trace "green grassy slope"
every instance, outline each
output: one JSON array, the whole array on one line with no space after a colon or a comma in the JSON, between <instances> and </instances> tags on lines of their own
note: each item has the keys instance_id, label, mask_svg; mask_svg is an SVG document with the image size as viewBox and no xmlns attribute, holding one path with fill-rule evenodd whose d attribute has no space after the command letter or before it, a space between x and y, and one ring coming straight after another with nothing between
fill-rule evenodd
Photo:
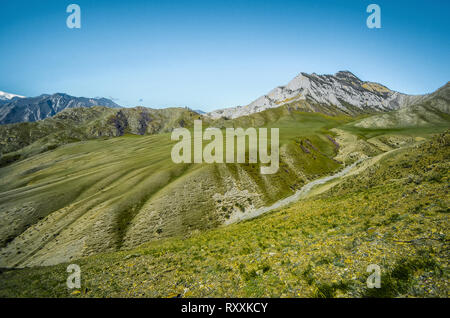
<instances>
[{"instance_id":1,"label":"green grassy slope","mask_svg":"<svg viewBox=\"0 0 450 318\"><path fill-rule=\"evenodd\" d=\"M145 242L176 236L188 236L199 231L219 226L234 212L270 204L293 193L309 180L331 173L341 166L334 159L337 149L332 140L334 133L330 130L349 121L349 117L334 117L291 110L282 107L235 121L224 121L224 127L231 125L246 127L257 122L264 126L280 128L280 169L275 175L260 175L260 164L215 164L175 165L170 158L170 151L173 144L168 133L144 136L128 135L111 139L100 139L71 143L10 164L0 169L0 267L43 265L48 265L96 253L134 247Z\"/></svg>"},{"instance_id":2,"label":"green grassy slope","mask_svg":"<svg viewBox=\"0 0 450 318\"><path fill-rule=\"evenodd\" d=\"M195 234L188 238L171 238L145 244L133 250L98 255L73 261L82 267L82 290L71 291L66 288L66 263L55 266L5 271L0 274L0 296L103 297L172 297L178 295L185 297L353 297L379 296L384 297L408 296L427 297L449 297L449 257L448 253L449 207L450 136L447 132L419 145L401 148L391 152L358 174L343 179L341 183L324 193L255 219ZM365 282L369 274L366 270L368 264L378 264L382 268L380 289L367 289Z\"/></svg>"},{"instance_id":3,"label":"green grassy slope","mask_svg":"<svg viewBox=\"0 0 450 318\"><path fill-rule=\"evenodd\" d=\"M400 109L396 111L391 112L368 117L355 122L349 125L356 129L360 128L365 129L400 129L409 128L411 129L421 127L435 128L442 127L448 127L448 123L450 119L450 83L448 83L435 92L426 96L417 103Z\"/></svg>"},{"instance_id":4,"label":"green grassy slope","mask_svg":"<svg viewBox=\"0 0 450 318\"><path fill-rule=\"evenodd\" d=\"M198 114L187 109L183 108L152 109L140 107L119 109L115 109L99 106L89 108L75 108L67 109L50 118L41 121L4 125L0 125L0 154L7 154L5 158L0 158L0 166L8 164L8 159L15 156L17 160L21 159L56 148L61 145L73 142L102 138L103 139L120 136L128 133L140 135L169 132L174 128L188 126L194 119L201 118Z\"/></svg>"}]
</instances>

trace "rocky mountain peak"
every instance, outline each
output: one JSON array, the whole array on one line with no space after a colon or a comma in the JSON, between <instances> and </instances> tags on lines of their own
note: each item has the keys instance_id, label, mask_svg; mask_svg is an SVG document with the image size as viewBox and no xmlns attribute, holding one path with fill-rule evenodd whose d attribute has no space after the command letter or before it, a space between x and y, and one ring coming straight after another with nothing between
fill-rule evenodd
<instances>
[{"instance_id":1,"label":"rocky mountain peak","mask_svg":"<svg viewBox=\"0 0 450 318\"><path fill-rule=\"evenodd\" d=\"M334 114L337 111L342 113L351 114L370 111L383 111L394 110L409 104L422 96L411 96L393 91L382 85L374 82L363 81L349 71L340 71L333 75L319 75L315 73L310 74L301 72L286 85L277 87L254 101L247 106L223 109L211 112L208 115L213 118L218 118L222 117L231 118L235 118L263 111L269 108L279 107L285 104L303 100L326 108L333 109Z\"/></svg>"},{"instance_id":2,"label":"rocky mountain peak","mask_svg":"<svg viewBox=\"0 0 450 318\"><path fill-rule=\"evenodd\" d=\"M334 76L337 78L345 80L354 80L360 82L361 82L361 80L351 72L346 70L345 71L341 71L337 72Z\"/></svg>"}]
</instances>

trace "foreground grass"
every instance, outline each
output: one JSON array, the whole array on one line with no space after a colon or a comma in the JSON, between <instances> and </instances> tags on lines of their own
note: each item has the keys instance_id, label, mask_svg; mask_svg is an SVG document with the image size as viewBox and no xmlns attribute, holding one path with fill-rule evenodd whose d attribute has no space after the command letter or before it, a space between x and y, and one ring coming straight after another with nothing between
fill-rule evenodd
<instances>
[{"instance_id":1,"label":"foreground grass","mask_svg":"<svg viewBox=\"0 0 450 318\"><path fill-rule=\"evenodd\" d=\"M450 289L448 267L449 199L448 190L449 182L450 136L443 135L418 147L397 151L358 175L349 178L320 196L299 202L279 211L248 221L181 238L173 238L145 244L133 250L97 255L72 262L80 265L82 273L82 289L75 291L66 288L66 263L55 266L5 271L0 275L0 297L270 297L401 297L405 296L426 297L448 297ZM380 289L367 289L366 280L369 274L365 270L369 264L378 264L382 268Z\"/></svg>"}]
</instances>

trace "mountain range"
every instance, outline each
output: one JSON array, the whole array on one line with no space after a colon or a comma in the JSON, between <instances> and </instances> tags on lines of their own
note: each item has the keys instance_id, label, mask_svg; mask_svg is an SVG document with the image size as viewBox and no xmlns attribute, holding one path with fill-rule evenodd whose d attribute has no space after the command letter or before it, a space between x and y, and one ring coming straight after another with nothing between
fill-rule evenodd
<instances>
[{"instance_id":1,"label":"mountain range","mask_svg":"<svg viewBox=\"0 0 450 318\"><path fill-rule=\"evenodd\" d=\"M32 107L45 109L46 102L27 104L32 99L47 101L53 106L44 120L0 125L0 267L19 267L51 265L105 252L115 252L133 248L145 243L176 237L189 237L231 222L235 217L275 203L294 194L313 180L330 175L348 164L372 157L374 165L368 171L376 171L378 159L403 147L411 147L449 128L449 83L430 95L411 96L392 91L379 84L360 81L350 72L340 72L333 76L299 75L293 84L275 89L278 93L270 94L245 107L228 109L217 115L202 115L187 108L150 109L142 107L126 108L95 106L75 107L77 98L62 94L44 95L33 99L15 97L6 105L24 105L11 108L19 111L27 108L34 115ZM280 129L280 169L274 175L260 175L260 164L174 164L169 154L174 143L170 138L170 132L177 127L191 127L194 119L202 119L205 127L276 127ZM35 119L39 117L22 115L22 119ZM101 99L85 99L93 103L100 103Z\"/></svg>"},{"instance_id":2,"label":"mountain range","mask_svg":"<svg viewBox=\"0 0 450 318\"><path fill-rule=\"evenodd\" d=\"M8 103L0 106L0 148L0 154L12 154L12 160L4 155L0 166L20 158L24 159L30 156L67 143L98 138L106 138L120 136L127 134L143 135L168 132L177 127L190 127L195 119L202 119L206 124L224 128L239 124L245 126L259 126L273 122L274 118L268 118L267 114L275 114L280 112L269 113L259 116L263 111L280 108L284 112L300 111L334 116L341 115L357 119L351 124L356 128L377 128L386 129L398 127L428 126L432 125L445 126L450 120L450 82L433 93L413 96L392 91L382 85L371 82L364 82L348 71L342 71L332 75L300 74L286 86L279 87L245 107L229 108L208 113L187 108L152 109L143 107L124 108L105 98L93 98L75 97L64 94L43 95L31 98L6 93L2 94Z\"/></svg>"},{"instance_id":3,"label":"mountain range","mask_svg":"<svg viewBox=\"0 0 450 318\"><path fill-rule=\"evenodd\" d=\"M240 106L217 110L208 113L198 110L194 111L199 114L212 119L233 119L284 105L300 107L305 111L323 113L329 115L345 115L356 116L362 114L382 113L396 110L426 101L430 94L416 95L409 95L394 91L381 84L362 80L349 71L340 71L333 75L324 75L301 73L286 85L277 87L246 106ZM75 97L65 94L59 93L51 95L45 94L35 97L25 97L0 91L0 124L8 124L22 122L33 122L53 116L67 108L102 106L113 108L121 108L116 103L109 99L103 98L95 98Z\"/></svg>"},{"instance_id":4,"label":"mountain range","mask_svg":"<svg viewBox=\"0 0 450 318\"><path fill-rule=\"evenodd\" d=\"M44 119L53 116L65 109L70 108L82 107L103 106L114 108L120 108L120 106L109 99L103 98L95 98L75 97L62 93L58 93L50 95L45 94L35 97L23 97L16 95L5 93L1 95L5 98L0 105L0 124L7 124L23 122L32 122Z\"/></svg>"}]
</instances>

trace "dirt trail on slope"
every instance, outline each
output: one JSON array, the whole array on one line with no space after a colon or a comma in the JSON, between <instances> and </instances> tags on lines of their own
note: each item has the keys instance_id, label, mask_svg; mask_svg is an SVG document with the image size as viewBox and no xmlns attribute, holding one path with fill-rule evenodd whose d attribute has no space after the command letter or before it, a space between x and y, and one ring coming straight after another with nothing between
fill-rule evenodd
<instances>
[{"instance_id":1,"label":"dirt trail on slope","mask_svg":"<svg viewBox=\"0 0 450 318\"><path fill-rule=\"evenodd\" d=\"M373 138L372 142L358 142L357 137L349 133L336 129L336 133L340 134L338 138L343 144L338 155L342 159L350 160L355 158L359 158L348 166L334 174L314 180L306 184L294 194L288 197L279 200L269 206L264 206L256 209L243 212L234 213L225 223L226 225L245 220L251 219L286 206L297 201L323 193L343 181L343 179L360 173L377 163L383 158L393 153L417 145L423 141L418 141L403 147L393 149L387 145L383 144L380 140ZM374 146L377 144L377 151L381 148L390 150L381 153L372 157L367 156L362 149L368 150L367 145ZM375 149L368 149L372 151Z\"/></svg>"},{"instance_id":2,"label":"dirt trail on slope","mask_svg":"<svg viewBox=\"0 0 450 318\"><path fill-rule=\"evenodd\" d=\"M345 178L359 174L368 168L372 166L388 155L400 150L402 150L408 147L413 146L411 144L410 146L394 149L388 151L374 157L368 158L364 160L357 166L356 166L343 176L330 182L326 183L322 185L319 185L307 193L304 198L308 198L325 192L327 191L336 185L342 182L344 178Z\"/></svg>"},{"instance_id":3,"label":"dirt trail on slope","mask_svg":"<svg viewBox=\"0 0 450 318\"><path fill-rule=\"evenodd\" d=\"M305 184L301 189L297 191L292 195L277 201L269 206L265 206L255 209L250 210L243 212L237 212L233 213L230 217L225 223L226 225L253 218L271 211L275 210L279 208L284 207L291 203L296 202L305 197L306 197L313 187L318 186L316 185L324 184L334 179L344 177L351 171L361 162L366 159L362 158L334 174L317 179Z\"/></svg>"}]
</instances>

